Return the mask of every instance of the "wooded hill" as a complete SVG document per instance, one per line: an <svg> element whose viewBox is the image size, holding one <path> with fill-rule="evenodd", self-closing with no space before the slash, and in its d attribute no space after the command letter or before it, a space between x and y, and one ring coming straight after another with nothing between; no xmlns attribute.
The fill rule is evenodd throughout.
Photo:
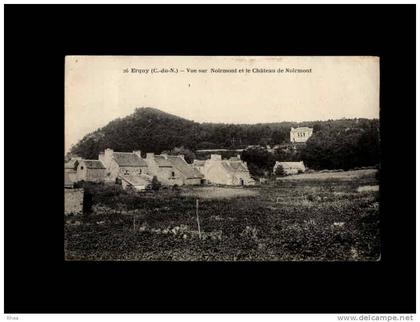
<svg viewBox="0 0 420 322"><path fill-rule="evenodd" d="M314 128L314 134L308 142L312 152L304 154L309 159L315 154L317 159L323 153L333 153L332 149L349 157L352 149L361 143L368 149L362 151L357 147L358 154L363 156L365 152L369 152L368 161L358 162L362 165L369 165L373 162L378 161L379 141L379 119L348 119L302 122L285 122L249 124L200 123L192 121L152 108L137 108L134 113L126 117L113 120L105 126L87 135L75 145L71 149L70 153L89 159L97 159L99 152L106 148L110 148L116 151L127 151L140 150L144 153L149 152L159 153L181 147L194 151L198 149L215 149L219 148L236 149L245 148L250 145L273 145L289 143L290 127L308 126ZM309 144L312 140L316 144L312 146ZM323 151L324 147L331 151Z"/></svg>

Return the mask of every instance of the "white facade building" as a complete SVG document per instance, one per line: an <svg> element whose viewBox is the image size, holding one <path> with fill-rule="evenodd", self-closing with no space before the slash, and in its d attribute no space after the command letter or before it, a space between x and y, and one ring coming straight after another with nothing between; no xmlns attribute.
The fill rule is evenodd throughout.
<svg viewBox="0 0 420 322"><path fill-rule="evenodd" d="M313 129L308 127L303 127L293 128L292 126L290 133L290 141L293 142L303 143L307 141L312 135L313 133Z"/></svg>

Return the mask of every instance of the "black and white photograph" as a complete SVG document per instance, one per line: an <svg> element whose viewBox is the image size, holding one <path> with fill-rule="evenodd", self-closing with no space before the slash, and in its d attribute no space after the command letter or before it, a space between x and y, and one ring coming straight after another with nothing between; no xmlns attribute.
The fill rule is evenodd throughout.
<svg viewBox="0 0 420 322"><path fill-rule="evenodd" d="M380 57L356 56L281 57L219 56L67 56L65 63L65 154L64 166L65 226L65 261L381 261L381 237L379 231L380 196L379 75Z"/></svg>
<svg viewBox="0 0 420 322"><path fill-rule="evenodd" d="M416 141L416 18L416 5L315 4L243 1L130 1L123 3L91 1L84 5L72 0L64 4L5 4L0 12L4 34L4 64L0 64L4 72L4 111L0 116L0 160L0 233L0 285L0 312L6 321L139 321L150 322L241 321L415 321L417 304L416 233Z"/></svg>

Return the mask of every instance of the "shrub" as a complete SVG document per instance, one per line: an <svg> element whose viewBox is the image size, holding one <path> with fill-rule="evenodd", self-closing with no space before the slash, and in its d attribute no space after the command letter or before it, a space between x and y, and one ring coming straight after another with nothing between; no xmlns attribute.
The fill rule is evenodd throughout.
<svg viewBox="0 0 420 322"><path fill-rule="evenodd" d="M156 191L160 190L161 186L161 184L158 180L156 176L153 176L152 182L151 184L152 190Z"/></svg>
<svg viewBox="0 0 420 322"><path fill-rule="evenodd" d="M285 176L286 174L284 169L282 165L279 164L275 169L274 174L277 176Z"/></svg>

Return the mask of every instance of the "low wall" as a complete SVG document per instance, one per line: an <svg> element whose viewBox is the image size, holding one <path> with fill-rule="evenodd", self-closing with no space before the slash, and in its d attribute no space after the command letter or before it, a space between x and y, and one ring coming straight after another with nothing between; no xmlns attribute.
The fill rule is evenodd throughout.
<svg viewBox="0 0 420 322"><path fill-rule="evenodd" d="M83 212L83 205L84 189L64 189L65 201L65 215L72 214L82 214Z"/></svg>

